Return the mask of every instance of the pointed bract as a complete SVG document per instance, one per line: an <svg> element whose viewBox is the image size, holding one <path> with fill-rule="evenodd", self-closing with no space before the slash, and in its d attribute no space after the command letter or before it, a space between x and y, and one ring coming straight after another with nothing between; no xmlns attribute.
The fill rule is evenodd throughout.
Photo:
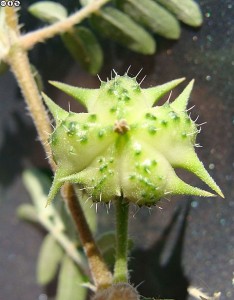
<svg viewBox="0 0 234 300"><path fill-rule="evenodd" d="M185 78L181 78L169 82L165 84L154 87L149 88L145 89L142 89L143 93L146 95L146 99L147 103L150 107L154 105L160 98L170 91L178 85L183 81L185 80Z"/></svg>
<svg viewBox="0 0 234 300"><path fill-rule="evenodd" d="M90 89L75 87L70 85L55 81L49 81L52 85L56 87L72 97L76 100L77 100L83 105L87 108L88 112L90 112L94 103L95 102L98 95L99 91L98 89Z"/></svg>
<svg viewBox="0 0 234 300"><path fill-rule="evenodd" d="M220 196L223 198L224 198L224 196L218 185L215 182L209 174L205 168L203 164L199 159L194 151L189 151L191 152L186 155L186 159L185 156L181 162L182 163L177 164L177 166L181 167L193 173L198 177L205 183L214 191Z"/></svg>
<svg viewBox="0 0 234 300"><path fill-rule="evenodd" d="M64 183L59 180L61 177L61 171L58 169L55 174L52 185L50 189L49 194L47 200L46 206L48 206L52 201L55 197L59 190L63 184Z"/></svg>
<svg viewBox="0 0 234 300"><path fill-rule="evenodd" d="M59 106L47 96L47 95L42 92L42 96L49 110L53 116L56 122L56 124L62 120L64 120L69 114L68 112L63 109Z"/></svg>
<svg viewBox="0 0 234 300"><path fill-rule="evenodd" d="M214 197L215 195L211 193L196 187L194 187L186 183L178 177L175 177L168 187L172 190L171 194L177 195L175 194L182 195L190 195L202 197ZM170 192L170 190L168 191Z"/></svg>
<svg viewBox="0 0 234 300"><path fill-rule="evenodd" d="M171 105L171 107L175 110L179 112L185 111L186 108L188 103L189 97L191 93L193 87L194 81L193 79L186 87L183 91L175 100Z"/></svg>

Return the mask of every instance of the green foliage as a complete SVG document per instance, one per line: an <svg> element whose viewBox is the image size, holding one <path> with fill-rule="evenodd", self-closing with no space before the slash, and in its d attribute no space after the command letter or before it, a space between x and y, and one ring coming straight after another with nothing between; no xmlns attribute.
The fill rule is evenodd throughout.
<svg viewBox="0 0 234 300"><path fill-rule="evenodd" d="M69 257L65 255L62 262L61 269L59 276L58 287L56 298L56 300L75 299L83 300L86 299L87 291L87 289L81 285L87 280L84 276L80 271L75 264Z"/></svg>
<svg viewBox="0 0 234 300"><path fill-rule="evenodd" d="M22 204L18 207L17 212L17 216L21 219L25 221L36 223L38 223L39 222L37 214L37 212L34 206L30 204Z"/></svg>
<svg viewBox="0 0 234 300"><path fill-rule="evenodd" d="M116 235L114 231L109 231L97 236L96 241L99 248L104 257L105 261L110 268L111 269L113 269L115 261L115 257L116 253L115 254L116 244ZM132 239L128 239L128 251L130 252L132 249L134 245Z"/></svg>
<svg viewBox="0 0 234 300"><path fill-rule="evenodd" d="M103 53L100 45L92 31L85 27L77 26L71 30L61 35L62 40L65 46L72 56L75 61L80 62L81 66L91 74L97 74L100 70L102 66L103 62Z"/></svg>
<svg viewBox="0 0 234 300"><path fill-rule="evenodd" d="M56 222L61 222L60 218L59 218L56 213L55 208L52 204L47 210L45 210L46 198L47 191L49 190L51 184L51 180L41 172L39 170L35 169L30 169L32 170L28 170L24 171L23 176L23 181L26 188L30 195L38 215L42 214L46 214L46 217L53 219Z"/></svg>
<svg viewBox="0 0 234 300"><path fill-rule="evenodd" d="M77 196L80 202L80 204L84 212L86 219L91 230L93 234L95 234L97 230L97 214L95 210L95 207L92 200L89 196L85 191L84 189L78 189L80 188L76 186L75 189Z"/></svg>
<svg viewBox="0 0 234 300"><path fill-rule="evenodd" d="M55 277L58 272L59 278L56 300L67 299L75 299L74 295L80 295L80 300L85 299L87 291L81 284L87 281L84 272L77 263L66 256L75 250L75 255L81 262L83 258L81 251L81 246L70 215L67 210L66 206L62 200L58 201L45 208L47 195L52 181L41 171L34 169L24 171L23 180L25 185L31 197L33 204L23 204L18 207L17 214L21 219L42 225L49 232L43 241L39 253L37 267L37 279L38 283L45 285L51 282ZM86 217L91 229L95 232L97 227L97 217L93 206L91 207L86 195L81 191L77 189L77 193L80 199L85 212ZM68 248L63 248L66 243Z"/></svg>
<svg viewBox="0 0 234 300"><path fill-rule="evenodd" d="M198 5L195 1L191 0L176 1L172 0L144 0L140 1L132 0L115 0L89 17L92 29L91 31L87 26L88 25L75 27L61 35L64 45L70 53L74 60L78 62L87 71L92 74L96 74L101 69L103 62L103 56L101 47L92 30L98 32L100 36L112 40L133 51L146 55L150 55L156 52L156 40L151 33L155 33L169 39L178 39L180 36L180 25L178 20L195 27L200 26L202 22L202 15ZM39 19L49 23L53 23L64 19L68 15L66 8L60 4L52 1L41 1L33 4L29 7L29 12ZM93 0L80 0L80 4L84 6L91 3Z"/></svg>
<svg viewBox="0 0 234 300"><path fill-rule="evenodd" d="M97 237L96 240L98 246L105 260L105 261L111 270L113 270L115 261L115 251L116 241L115 232L111 231L110 232L106 232L103 234Z"/></svg>
<svg viewBox="0 0 234 300"><path fill-rule="evenodd" d="M180 35L180 26L177 20L172 14L152 0L143 0L139 1L131 0L117 0L118 5L125 13L129 15L137 22L142 25L146 27L153 32L158 34L166 38L171 39L178 39Z"/></svg>
<svg viewBox="0 0 234 300"><path fill-rule="evenodd" d="M100 34L104 36L120 43L126 47L136 52L144 54L152 54L155 52L156 46L155 42L152 36L145 30L139 25L135 22L127 15L120 11L111 7L107 7L102 9L97 13L91 17L91 22L93 26Z"/></svg>
<svg viewBox="0 0 234 300"><path fill-rule="evenodd" d="M203 19L201 11L198 5L195 1L191 0L181 0L177 1L173 0L155 0L161 4L170 11L180 20L184 23L193 27L196 27L201 26Z"/></svg>
<svg viewBox="0 0 234 300"><path fill-rule="evenodd" d="M51 234L48 234L44 239L39 252L37 268L37 280L39 284L44 285L50 283L54 278L58 269L58 267L63 257L64 252L60 245L57 242Z"/></svg>
<svg viewBox="0 0 234 300"><path fill-rule="evenodd" d="M58 3L51 1L40 1L42 2L37 2L31 5L28 9L28 10L31 14L45 22L52 23L62 20L67 17L67 13L68 15L66 8L62 5Z"/></svg>
<svg viewBox="0 0 234 300"><path fill-rule="evenodd" d="M63 201L57 201L53 204L45 208L47 200L47 195L51 185L51 180L42 172L36 169L31 169L24 171L23 176L24 185L25 185L30 195L33 202L33 206L28 204L24 204L19 207L18 212L19 217L23 219L33 221L37 221L40 216L48 218L53 224L57 226L60 231L65 231L68 236L73 236L74 240L78 243L78 239L77 234L74 234L74 226L71 220L71 218ZM90 200L87 201L87 195L78 190L77 191L78 195L85 212L86 217L91 229L95 233L97 226L97 216L94 207L91 207ZM60 198L59 194L57 197Z"/></svg>

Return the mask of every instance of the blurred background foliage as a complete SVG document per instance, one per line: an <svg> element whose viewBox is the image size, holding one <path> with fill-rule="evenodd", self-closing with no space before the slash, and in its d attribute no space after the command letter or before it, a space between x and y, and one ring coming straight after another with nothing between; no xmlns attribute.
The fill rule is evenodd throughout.
<svg viewBox="0 0 234 300"><path fill-rule="evenodd" d="M133 51L146 55L151 55L155 53L157 48L157 35L169 39L176 40L180 38L181 30L180 21L190 26L197 27L202 24L202 14L198 5L195 1L191 0L176 1L172 0L165 1L161 0L143 0L139 1L129 0L118 0L111 1L104 7L91 16L84 22L84 26L77 25L68 32L61 34L61 38L65 46L75 61L79 62L83 68L92 74L99 72L103 64L103 55L102 46L99 40L104 38L112 40ZM53 1L40 1L29 6L28 10L32 15L41 20L48 23L53 23L62 20L68 16L71 11L61 4ZM79 5L84 6L91 2L90 0L81 0Z"/></svg>

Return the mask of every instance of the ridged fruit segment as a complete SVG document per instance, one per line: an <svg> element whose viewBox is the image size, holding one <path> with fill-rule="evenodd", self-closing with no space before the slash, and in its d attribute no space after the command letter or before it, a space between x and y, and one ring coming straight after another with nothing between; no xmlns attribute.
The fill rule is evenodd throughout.
<svg viewBox="0 0 234 300"><path fill-rule="evenodd" d="M126 73L123 77L118 75L113 79L102 83L99 89L86 89L74 87L57 82L52 82L52 84L82 103L87 109L88 113L81 113L67 112L54 103L49 97L43 95L44 99L56 122L56 127L50 138L50 142L54 159L57 165L57 171L48 198L48 202L52 201L61 186L66 182L76 183L83 186L90 198L96 202L100 201L107 202L122 195L126 200L141 205L154 205L162 198L168 195L182 194L208 197L214 195L210 193L189 185L179 178L175 171L176 168L183 168L193 173L208 185L216 193L223 197L221 190L210 176L198 158L194 149L199 128L188 115L186 109L193 85L192 80L181 94L170 104L168 100L161 106L152 107L159 99L185 79L176 79L166 84L142 90L135 78L130 78Z"/></svg>

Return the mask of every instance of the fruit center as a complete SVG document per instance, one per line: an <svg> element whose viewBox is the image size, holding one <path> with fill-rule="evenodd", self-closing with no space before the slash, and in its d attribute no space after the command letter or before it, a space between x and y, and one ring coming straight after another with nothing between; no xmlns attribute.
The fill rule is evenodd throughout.
<svg viewBox="0 0 234 300"><path fill-rule="evenodd" d="M124 119L119 119L121 120L116 120L114 124L113 130L118 133L122 135L126 133L128 131L129 131L130 128L126 120Z"/></svg>

